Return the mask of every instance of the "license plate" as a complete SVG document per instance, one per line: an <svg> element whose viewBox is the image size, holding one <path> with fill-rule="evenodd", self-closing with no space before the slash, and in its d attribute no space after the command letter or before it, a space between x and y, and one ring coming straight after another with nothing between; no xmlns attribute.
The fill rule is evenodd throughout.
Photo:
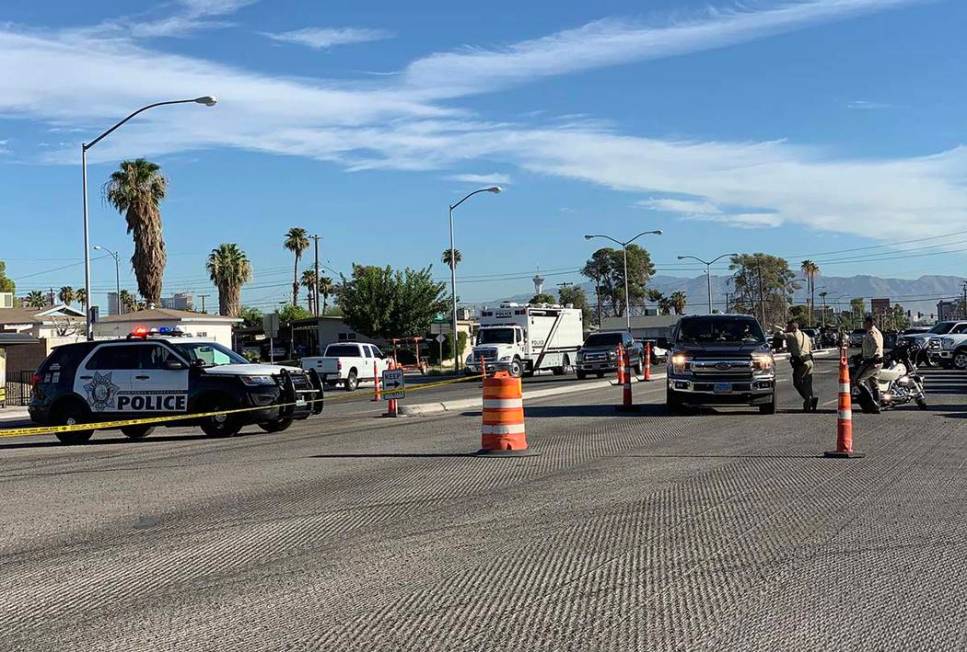
<svg viewBox="0 0 967 652"><path fill-rule="evenodd" d="M297 399L295 403L296 407L303 407L307 405L307 403L305 399Z"/></svg>
<svg viewBox="0 0 967 652"><path fill-rule="evenodd" d="M731 383L716 383L714 386L714 393L720 394L724 393L728 393L731 391L732 387Z"/></svg>

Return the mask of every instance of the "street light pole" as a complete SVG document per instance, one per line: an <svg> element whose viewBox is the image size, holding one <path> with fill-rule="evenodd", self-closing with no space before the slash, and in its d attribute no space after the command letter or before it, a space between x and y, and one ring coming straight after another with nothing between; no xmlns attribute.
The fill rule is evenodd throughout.
<svg viewBox="0 0 967 652"><path fill-rule="evenodd" d="M210 107L215 105L218 101L212 96L203 96L199 98L158 102L147 105L135 111L111 127L89 143L82 143L83 222L84 252L85 282L85 291L87 296L85 333L88 340L93 340L91 317L92 308L89 227L87 176L87 151L114 131L137 115L150 109L161 106L188 103L199 103Z"/></svg>
<svg viewBox="0 0 967 652"><path fill-rule="evenodd" d="M677 256L677 260L682 260L691 259L700 262L706 266L707 287L708 297L708 314L712 314L712 299L710 277L710 269L711 265L725 257L733 257L739 255L735 253L726 253L728 254L723 254L710 261L706 261L695 256L685 255L687 256Z"/></svg>
<svg viewBox="0 0 967 652"><path fill-rule="evenodd" d="M124 312L120 297L119 265L119 255L117 251L113 251L95 244L92 249L104 251L111 255L114 258L116 266L116 297L118 314L120 315ZM84 290L87 292L90 290L86 289ZM88 297L88 303L90 302Z"/></svg>
<svg viewBox="0 0 967 652"><path fill-rule="evenodd" d="M319 308L319 240L323 236L315 235L311 235L310 238L314 240L315 249L314 250L315 257L314 266L314 272L313 295L314 316L318 317L320 313Z"/></svg>
<svg viewBox="0 0 967 652"><path fill-rule="evenodd" d="M609 240L621 246L623 251L623 261L625 293L625 305L626 327L629 332L631 331L629 285L627 261L627 247L636 240L645 235L663 235L661 230L650 231L642 232L625 242L620 241L610 236L599 234L588 234L584 235L585 240L590 240L594 238L601 238Z"/></svg>
<svg viewBox="0 0 967 652"><path fill-rule="evenodd" d="M458 339L458 331L456 281L455 269L456 265L454 244L453 211L464 202L471 197L479 193L488 192L496 194L502 192L501 186L493 186L491 187L478 189L468 194L454 204L449 206L449 230L450 252L451 283L452 303L452 338L451 342L453 351L454 369L455 374L459 369L459 354L457 345Z"/></svg>

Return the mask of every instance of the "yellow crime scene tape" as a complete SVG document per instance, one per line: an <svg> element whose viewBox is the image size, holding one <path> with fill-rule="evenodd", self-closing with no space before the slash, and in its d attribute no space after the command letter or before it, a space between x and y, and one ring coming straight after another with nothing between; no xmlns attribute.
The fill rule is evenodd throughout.
<svg viewBox="0 0 967 652"><path fill-rule="evenodd" d="M354 399L358 401L366 400L366 393L359 393L305 400L301 402L293 402L266 406L168 416L150 417L68 425L35 426L5 429L0 429L0 438L7 438L34 435L93 430L115 429L129 426L155 424L195 420L209 417L275 409L296 406L310 405L317 402L337 402L341 400L350 401ZM423 384L404 390L409 393L447 385L467 382L482 379L483 375L474 375L432 383Z"/></svg>

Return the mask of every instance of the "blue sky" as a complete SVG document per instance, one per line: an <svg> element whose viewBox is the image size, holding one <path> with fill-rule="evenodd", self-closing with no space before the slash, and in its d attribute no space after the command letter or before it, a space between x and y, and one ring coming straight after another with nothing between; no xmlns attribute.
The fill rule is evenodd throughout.
<svg viewBox="0 0 967 652"><path fill-rule="evenodd" d="M436 276L447 277L438 256L447 245L447 204L479 186L500 182L506 193L476 196L456 211L462 299L480 301L528 291L533 270L548 272L548 283L580 280L575 271L596 247L580 236L589 230L624 237L659 227L666 235L646 243L661 273L694 277L700 270L675 260L679 253L711 258L723 252L761 250L798 260L811 256L828 275L870 274L913 278L925 274L962 274L967 238L967 152L964 135L967 4L950 0L671 1L629 2L488 3L485 13L465 2L298 2L294 0L175 0L165 3L7 0L0 9L0 256L21 291L82 284L79 145L142 103L215 94L218 106L185 105L158 109L125 126L90 152L92 241L130 256L132 246L121 216L103 204L100 188L120 159L146 156L161 164L171 184L162 212L169 255L165 291L211 292L203 266L208 252L221 242L236 242L249 254L256 273L242 300L267 310L285 299L293 261L280 242L291 225L320 233L327 267L348 273L353 262L418 267L433 263ZM113 260L97 258L93 267L97 302L113 284ZM121 284L135 290L133 275L125 264ZM888 259L890 247L907 252Z"/></svg>

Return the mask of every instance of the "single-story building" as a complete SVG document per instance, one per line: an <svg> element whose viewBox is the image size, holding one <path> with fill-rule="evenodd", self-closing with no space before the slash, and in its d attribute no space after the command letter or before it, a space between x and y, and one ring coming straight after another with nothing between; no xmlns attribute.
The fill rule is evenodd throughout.
<svg viewBox="0 0 967 652"><path fill-rule="evenodd" d="M6 308L0 309L0 332L27 334L36 339L45 339L58 340L60 344L72 341L78 341L84 338L85 317L83 311L62 304L56 306L44 308Z"/></svg>
<svg viewBox="0 0 967 652"><path fill-rule="evenodd" d="M652 340L669 339L674 328L677 324L681 316L677 315L644 315L644 316L631 316L631 333L637 339L648 339ZM626 330L626 317L605 317L602 321L601 330Z"/></svg>
<svg viewBox="0 0 967 652"><path fill-rule="evenodd" d="M150 308L143 310L105 317L96 322L94 326L95 339L115 339L125 337L137 328L158 329L167 328L180 330L187 336L210 339L232 349L233 343L232 331L234 325L242 322L242 319L180 310L161 308Z"/></svg>

